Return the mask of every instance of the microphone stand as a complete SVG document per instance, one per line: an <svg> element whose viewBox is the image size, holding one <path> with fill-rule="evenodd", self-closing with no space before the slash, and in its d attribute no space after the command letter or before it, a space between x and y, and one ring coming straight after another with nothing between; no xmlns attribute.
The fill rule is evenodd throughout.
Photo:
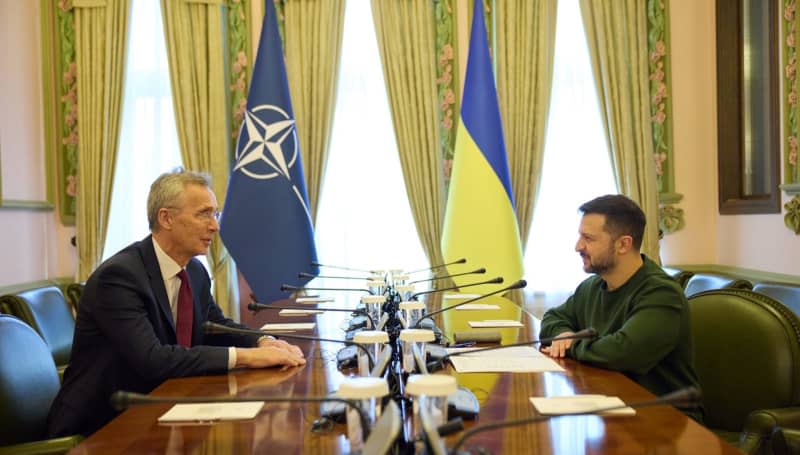
<svg viewBox="0 0 800 455"><path fill-rule="evenodd" d="M298 274L298 278L308 278L313 279L317 278L326 279L343 279L362 280L366 280L370 278L366 277L344 276L334 276L314 275L309 273L301 272Z"/></svg>
<svg viewBox="0 0 800 455"><path fill-rule="evenodd" d="M666 405L671 405L681 407L687 407L699 405L701 398L701 394L695 387L688 387L667 394L652 400L643 401L627 404L611 406L592 410L573 412L568 412L556 415L542 415L523 419L511 420L490 423L474 427L464 432L449 452L451 454L458 454L458 450L465 442L469 438L479 433L495 429L506 427L524 425L545 421L555 417L589 415L599 414L604 412L627 408L632 408L637 409L655 406Z"/></svg>
<svg viewBox="0 0 800 455"><path fill-rule="evenodd" d="M543 338L536 340L521 342L498 346L494 346L483 348L466 350L447 354L435 361L428 364L427 366L430 371L434 371L452 357L509 348L513 347L528 346L550 343L553 341L561 340L592 339L599 336L594 328L587 328L567 336Z"/></svg>
<svg viewBox="0 0 800 455"><path fill-rule="evenodd" d="M317 307L311 308L300 306L280 306L268 305L256 302L252 302L248 304L248 309L256 313L262 310L280 310L284 309L297 310L318 311L345 312L365 316L370 322L372 327L376 327L373 319L366 310L355 308L356 309L334 308L319 308Z"/></svg>
<svg viewBox="0 0 800 455"><path fill-rule="evenodd" d="M480 268L472 271L454 274L437 277L434 277L426 279L418 280L407 283L409 284L413 284L431 281L441 280L444 279L473 274L486 274L486 268Z"/></svg>
<svg viewBox="0 0 800 455"><path fill-rule="evenodd" d="M425 268L408 272L407 273L407 274L416 273L420 272L433 270L451 265L458 264L462 264L467 262L466 258L462 258L455 261L449 263L441 264L427 268Z"/></svg>
<svg viewBox="0 0 800 455"><path fill-rule="evenodd" d="M413 294L410 298L410 300L417 300L417 296L433 293L443 292L451 290L456 290L462 288L480 285L487 284L500 284L504 281L502 277L495 277L495 278L485 281L447 288L439 289L435 289L421 292Z"/></svg>
<svg viewBox="0 0 800 455"><path fill-rule="evenodd" d="M370 431L367 416L358 402L333 396L319 397L314 396L294 397L256 397L252 396L244 397L232 396L180 397L166 397L152 396L126 391L116 391L111 395L110 400L114 408L121 411L133 405L170 403L183 404L214 403L229 403L252 402L260 401L273 403L296 402L306 403L311 402L337 402L342 403L358 412L365 440Z"/></svg>
<svg viewBox="0 0 800 455"><path fill-rule="evenodd" d="M505 292L509 290L524 288L528 283L524 280L518 280L518 281L509 286L475 298L432 312L426 314L417 321L414 328L419 328L421 322L426 319L432 319L432 317L443 312L454 309L487 297ZM478 284L485 284L483 283L475 283Z"/></svg>
<svg viewBox="0 0 800 455"><path fill-rule="evenodd" d="M288 291L311 290L334 291L341 291L364 292L369 293L371 296L374 293L368 289L360 288L324 288L306 287L290 286L292 285L282 284L280 288L281 291Z"/></svg>

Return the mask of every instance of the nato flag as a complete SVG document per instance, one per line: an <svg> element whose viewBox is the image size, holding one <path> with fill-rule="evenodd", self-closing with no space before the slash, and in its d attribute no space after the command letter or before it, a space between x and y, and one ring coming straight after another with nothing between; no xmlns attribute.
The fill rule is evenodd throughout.
<svg viewBox="0 0 800 455"><path fill-rule="evenodd" d="M298 272L318 273L318 268L310 264L317 261L313 230L294 118L288 86L280 36L278 31L275 7L272 0L265 0L265 15L243 121L239 136L222 217L220 234L225 245L259 301L266 302L288 297L288 293L279 290L282 284L302 286L309 280L298 278Z"/></svg>

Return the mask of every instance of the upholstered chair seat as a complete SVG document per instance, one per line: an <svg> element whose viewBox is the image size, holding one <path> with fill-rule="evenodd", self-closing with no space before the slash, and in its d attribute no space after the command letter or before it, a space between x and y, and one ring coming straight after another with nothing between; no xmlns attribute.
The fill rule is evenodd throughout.
<svg viewBox="0 0 800 455"><path fill-rule="evenodd" d="M76 436L45 440L46 422L50 407L60 387L59 379L51 353L40 336L29 326L13 316L0 315L0 455L15 454L44 454L63 453L76 445L82 439Z"/></svg>
<svg viewBox="0 0 800 455"><path fill-rule="evenodd" d="M689 302L696 370L704 398L705 424L748 454L772 454L770 436L776 426L800 420L800 319L784 305L766 296L747 290L721 289L700 293L689 298Z"/></svg>

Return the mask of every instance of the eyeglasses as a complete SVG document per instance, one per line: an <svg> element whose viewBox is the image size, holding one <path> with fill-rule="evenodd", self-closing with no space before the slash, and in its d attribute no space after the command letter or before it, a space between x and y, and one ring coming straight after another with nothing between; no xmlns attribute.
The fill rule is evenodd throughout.
<svg viewBox="0 0 800 455"><path fill-rule="evenodd" d="M207 209L195 213L195 217L205 219L203 220L211 221L212 219L218 222L220 220L222 213L221 211L209 209Z"/></svg>

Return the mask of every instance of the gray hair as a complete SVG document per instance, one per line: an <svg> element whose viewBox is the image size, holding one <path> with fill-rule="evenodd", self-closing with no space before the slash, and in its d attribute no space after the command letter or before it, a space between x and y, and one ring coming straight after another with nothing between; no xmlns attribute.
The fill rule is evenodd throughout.
<svg viewBox="0 0 800 455"><path fill-rule="evenodd" d="M211 188L211 179L208 174L184 170L183 168L176 168L175 170L160 175L151 185L147 203L147 212L149 227L152 233L158 230L158 213L161 208L177 208L176 205L186 187L193 184Z"/></svg>

